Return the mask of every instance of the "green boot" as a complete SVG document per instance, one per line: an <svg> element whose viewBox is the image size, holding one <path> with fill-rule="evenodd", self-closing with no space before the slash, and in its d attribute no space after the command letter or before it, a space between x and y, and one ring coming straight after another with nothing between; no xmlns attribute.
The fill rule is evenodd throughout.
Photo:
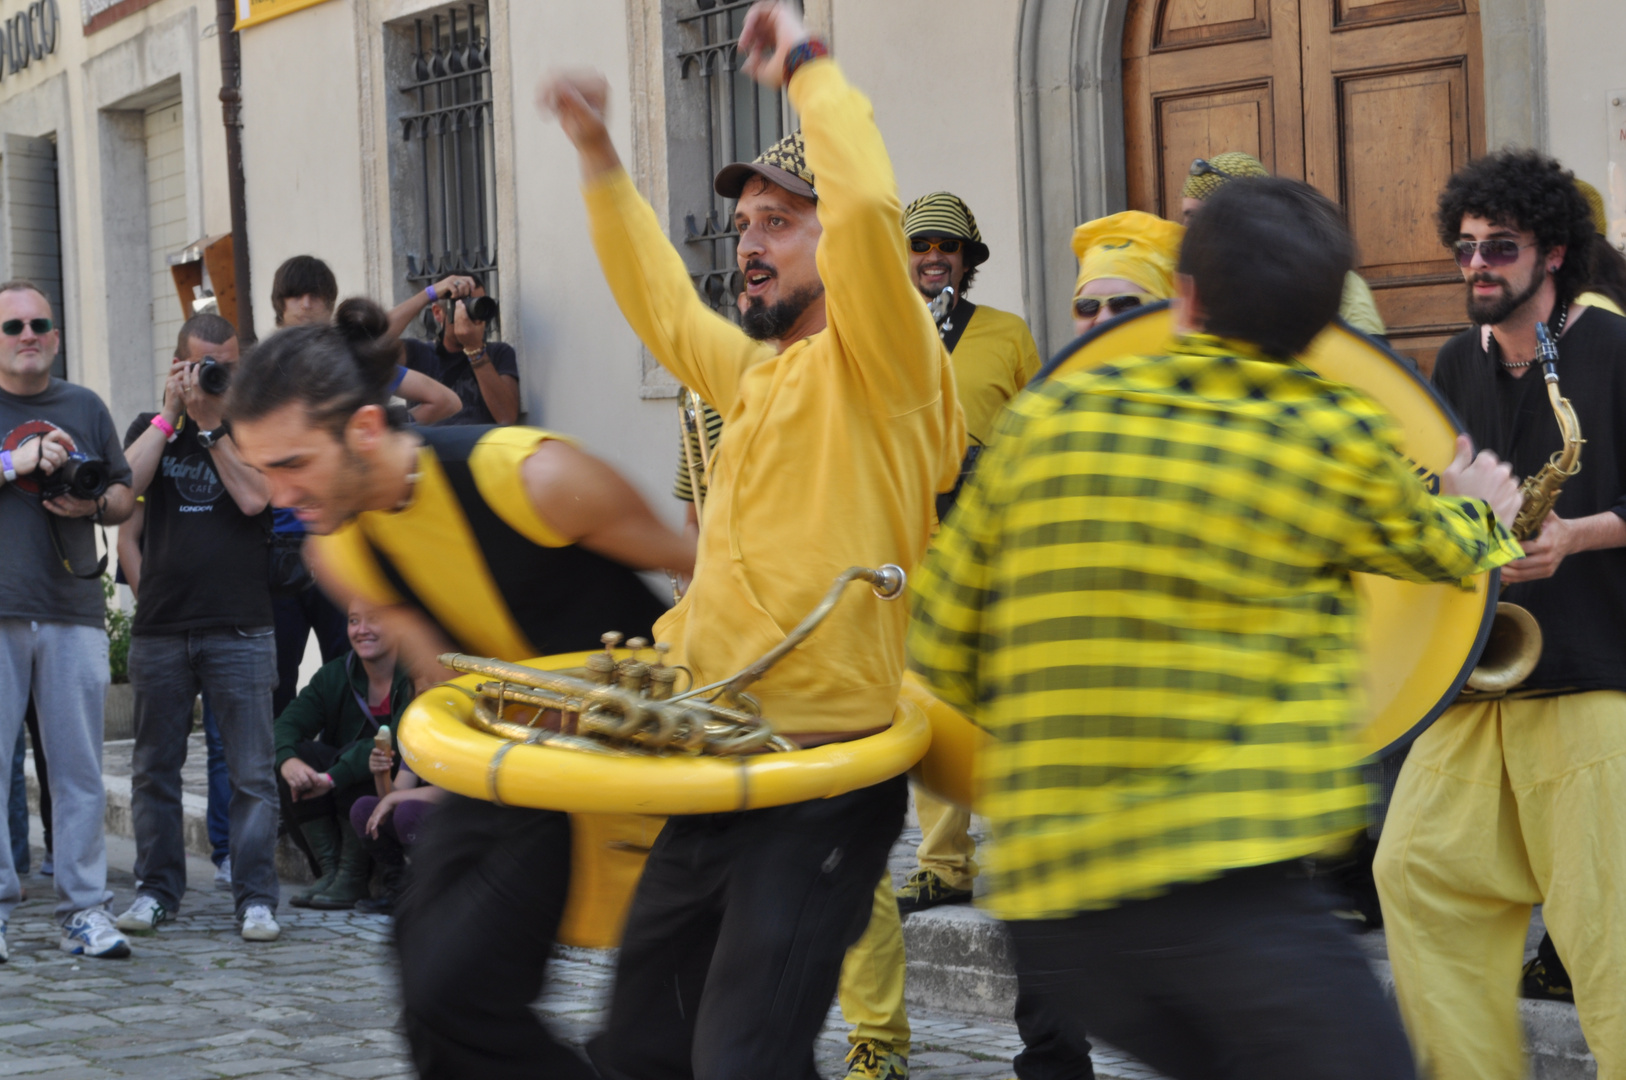
<svg viewBox="0 0 1626 1080"><path fill-rule="evenodd" d="M353 908L357 900L367 898L370 894L371 859L361 839L346 818L339 823L340 844L338 871L329 886L309 897L308 906L314 909L329 910L344 910Z"/></svg>
<svg viewBox="0 0 1626 1080"><path fill-rule="evenodd" d="M317 862L320 873L316 881L290 898L289 903L296 907L308 907L313 896L331 886L338 872L340 856L338 826L332 817L324 816L300 824L299 828Z"/></svg>

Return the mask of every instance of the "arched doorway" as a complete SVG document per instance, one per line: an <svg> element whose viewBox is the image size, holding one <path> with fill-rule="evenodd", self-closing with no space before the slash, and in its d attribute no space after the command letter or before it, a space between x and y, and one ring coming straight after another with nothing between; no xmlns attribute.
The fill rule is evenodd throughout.
<svg viewBox="0 0 1626 1080"><path fill-rule="evenodd" d="M1131 207L1179 219L1179 193L1193 159L1233 149L1252 153L1276 174L1304 179L1343 205L1360 250L1359 270L1371 285L1395 347L1430 370L1437 346L1466 325L1461 278L1436 236L1432 217L1437 193L1454 170L1485 151L1485 117L1478 5L1469 0L1130 0L1124 21L1122 60L1126 197Z"/></svg>

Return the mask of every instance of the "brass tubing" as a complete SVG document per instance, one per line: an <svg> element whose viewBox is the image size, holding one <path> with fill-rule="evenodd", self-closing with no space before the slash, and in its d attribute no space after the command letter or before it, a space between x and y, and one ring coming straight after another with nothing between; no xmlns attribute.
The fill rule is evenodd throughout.
<svg viewBox="0 0 1626 1080"><path fill-rule="evenodd" d="M1539 661L1543 647L1543 636L1537 621L1524 607L1501 601L1497 606L1489 636L1475 668L1467 680L1467 688L1480 693L1505 693L1524 681Z"/></svg>

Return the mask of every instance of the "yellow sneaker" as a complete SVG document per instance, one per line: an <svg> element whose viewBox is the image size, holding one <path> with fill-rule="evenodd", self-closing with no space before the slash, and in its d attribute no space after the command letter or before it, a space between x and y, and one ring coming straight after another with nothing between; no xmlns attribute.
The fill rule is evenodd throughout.
<svg viewBox="0 0 1626 1080"><path fill-rule="evenodd" d="M902 887L896 890L895 894L901 916L942 904L969 903L973 897L973 891L953 888L933 871L922 869L909 876Z"/></svg>
<svg viewBox="0 0 1626 1080"><path fill-rule="evenodd" d="M848 1080L907 1080L909 1073L907 1058L895 1052L892 1044L878 1040L861 1040L854 1044L846 1058L847 1070L845 1075Z"/></svg>

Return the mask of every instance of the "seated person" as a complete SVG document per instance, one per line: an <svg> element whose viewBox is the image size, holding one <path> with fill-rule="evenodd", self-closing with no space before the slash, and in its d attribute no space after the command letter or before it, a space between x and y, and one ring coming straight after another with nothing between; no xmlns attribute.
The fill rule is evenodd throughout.
<svg viewBox="0 0 1626 1080"><path fill-rule="evenodd" d="M421 780L404 762L400 761L387 794L363 796L351 808L351 823L372 858L383 867L383 893L378 899L357 900L355 910L379 914L391 913L400 894L409 851L416 845L429 814L447 793ZM399 760L393 752L375 748L370 755L370 767L375 777L388 776Z"/></svg>
<svg viewBox="0 0 1626 1080"><path fill-rule="evenodd" d="M375 608L356 600L347 612L351 653L322 666L298 696L277 717L274 724L278 785L282 796L284 820L297 826L318 869L318 881L289 900L292 905L332 910L348 909L369 895L371 864L368 853L351 821L350 810L360 798L377 793L369 762L375 735L383 723L395 732L402 712L414 696L409 677L396 666L396 644L382 634Z"/></svg>

